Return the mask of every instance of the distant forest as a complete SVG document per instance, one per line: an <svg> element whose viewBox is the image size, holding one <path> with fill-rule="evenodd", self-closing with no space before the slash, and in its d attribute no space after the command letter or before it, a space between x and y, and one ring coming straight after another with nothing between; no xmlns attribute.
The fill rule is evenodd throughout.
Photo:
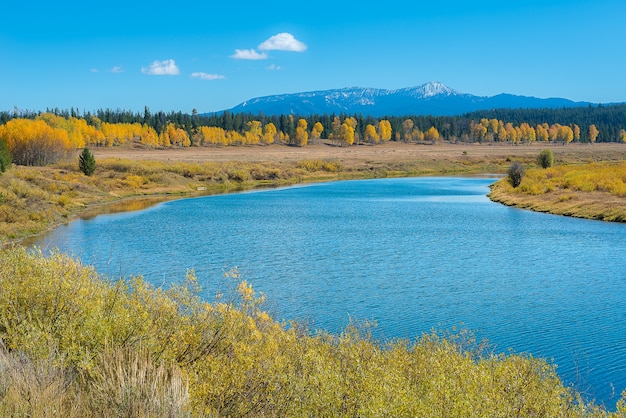
<svg viewBox="0 0 626 418"><path fill-rule="evenodd" d="M436 140L475 142L507 141L520 142L540 140L541 124L549 131L550 127L572 129L573 137L565 133L560 137L551 135L549 139L566 142L626 142L626 104L620 104L556 109L498 109L474 112L456 116L425 116L419 115L389 116L378 118L364 115L332 114L319 114L303 116L293 115L271 115L223 112L212 114L199 114L195 110L190 114L179 112L151 112L147 106L143 113L117 109L100 109L93 113L89 112L81 113L73 108L69 110L47 109L45 113L67 118L84 119L89 126L102 123L115 124L140 124L152 128L158 135L164 132L171 126L186 132L192 145L200 145L193 140L203 127L220 128L227 132L236 132L244 135L253 125L257 128L273 124L282 142L289 142L298 136L298 126L313 128L318 122L323 129L318 129L318 139L338 139L337 122L353 121L347 124L354 129L354 142L380 142L374 139L382 121L388 121L391 128L391 135L381 140L410 141L424 141L424 134L430 131L436 133ZM20 111L16 109L12 112L0 112L0 125L6 124L9 120L17 118L34 119L41 117L43 112ZM524 131L532 130L531 137Z"/></svg>

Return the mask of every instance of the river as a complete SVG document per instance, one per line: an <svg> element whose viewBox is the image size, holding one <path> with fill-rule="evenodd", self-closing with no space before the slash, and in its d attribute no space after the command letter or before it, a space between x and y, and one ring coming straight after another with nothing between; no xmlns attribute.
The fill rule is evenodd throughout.
<svg viewBox="0 0 626 418"><path fill-rule="evenodd" d="M589 398L612 407L626 384L626 225L570 218L515 209L491 202L486 196L493 178L424 177L330 182L277 189L168 201L141 211L105 215L78 220L55 230L35 243L42 248L58 248L94 265L100 273L113 278L140 274L158 286L182 280L187 270L193 268L209 295L228 285L223 273L236 267L244 279L268 297L268 308L277 319L305 321L311 328L338 333L352 320L376 320L375 335L381 339L414 338L433 329L444 331L463 327L488 340L496 352L523 352L555 362L561 378Z"/></svg>

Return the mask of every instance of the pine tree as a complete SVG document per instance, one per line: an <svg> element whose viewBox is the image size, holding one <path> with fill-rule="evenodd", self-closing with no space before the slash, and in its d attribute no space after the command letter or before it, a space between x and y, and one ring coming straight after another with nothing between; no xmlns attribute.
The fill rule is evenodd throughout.
<svg viewBox="0 0 626 418"><path fill-rule="evenodd" d="M92 175L95 171L96 167L96 163L95 159L93 155L88 148L84 148L82 152L79 157L79 168L84 174L88 176Z"/></svg>
<svg viewBox="0 0 626 418"><path fill-rule="evenodd" d="M11 153L10 152L6 143L3 139L0 139L0 173L5 172L7 168L11 165L12 161Z"/></svg>

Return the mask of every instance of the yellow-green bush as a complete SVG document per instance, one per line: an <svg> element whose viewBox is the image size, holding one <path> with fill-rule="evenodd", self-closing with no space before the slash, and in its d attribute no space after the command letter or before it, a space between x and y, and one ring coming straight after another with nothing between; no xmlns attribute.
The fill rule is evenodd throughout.
<svg viewBox="0 0 626 418"><path fill-rule="evenodd" d="M529 169L520 185L514 192L534 195L547 193L554 190L561 190L565 189L584 192L592 192L599 191L622 197L626 197L626 161L619 164L602 163L591 163L583 165L565 165L544 169Z"/></svg>
<svg viewBox="0 0 626 418"><path fill-rule="evenodd" d="M302 160L297 163L297 167L305 170L309 172L323 171L328 172L337 172L341 171L341 163L336 160L328 160L314 159L312 160Z"/></svg>
<svg viewBox="0 0 626 418"><path fill-rule="evenodd" d="M393 341L385 345L372 339L367 326L352 324L341 335L313 334L296 324L278 324L262 308L262 299L235 273L230 275L238 291L230 297L208 303L197 296L201 290L192 272L183 282L168 289L155 289L140 278L110 281L98 276L93 269L57 252L45 257L38 251L13 248L0 251L0 411L3 415L46 416L52 405L65 416L358 416L369 417L392 416L560 417L609 416L607 412L582 402L578 395L563 386L551 365L542 360L520 355L498 355L483 351L459 338L428 334L414 341Z"/></svg>

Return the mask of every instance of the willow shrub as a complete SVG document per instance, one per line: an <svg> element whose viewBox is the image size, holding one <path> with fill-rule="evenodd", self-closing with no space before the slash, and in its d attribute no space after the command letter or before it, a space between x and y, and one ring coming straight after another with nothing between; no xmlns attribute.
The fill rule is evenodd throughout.
<svg viewBox="0 0 626 418"><path fill-rule="evenodd" d="M525 175L525 166L518 162L514 162L510 167L508 171L508 177L511 184L514 188L518 187L521 183Z"/></svg>
<svg viewBox="0 0 626 418"><path fill-rule="evenodd" d="M537 161L538 165L545 169L549 168L554 166L554 156L552 150L548 149L543 149L538 156Z"/></svg>
<svg viewBox="0 0 626 418"><path fill-rule="evenodd" d="M140 278L111 281L96 274L94 270L59 252L46 257L39 252L14 247L0 252L0 415L43 416L53 403L55 414L66 416L352 416L468 416L483 417L539 416L550 417L609 416L604 410L584 403L577 394L562 384L551 365L540 359L519 355L497 355L479 349L461 339L431 333L413 341L394 341L384 344L373 339L367 325L351 324L341 335L314 334L297 324L280 324L261 308L263 300L235 271L227 276L236 290L209 303L198 297L201 290L192 272L182 283L167 289L154 288Z"/></svg>

